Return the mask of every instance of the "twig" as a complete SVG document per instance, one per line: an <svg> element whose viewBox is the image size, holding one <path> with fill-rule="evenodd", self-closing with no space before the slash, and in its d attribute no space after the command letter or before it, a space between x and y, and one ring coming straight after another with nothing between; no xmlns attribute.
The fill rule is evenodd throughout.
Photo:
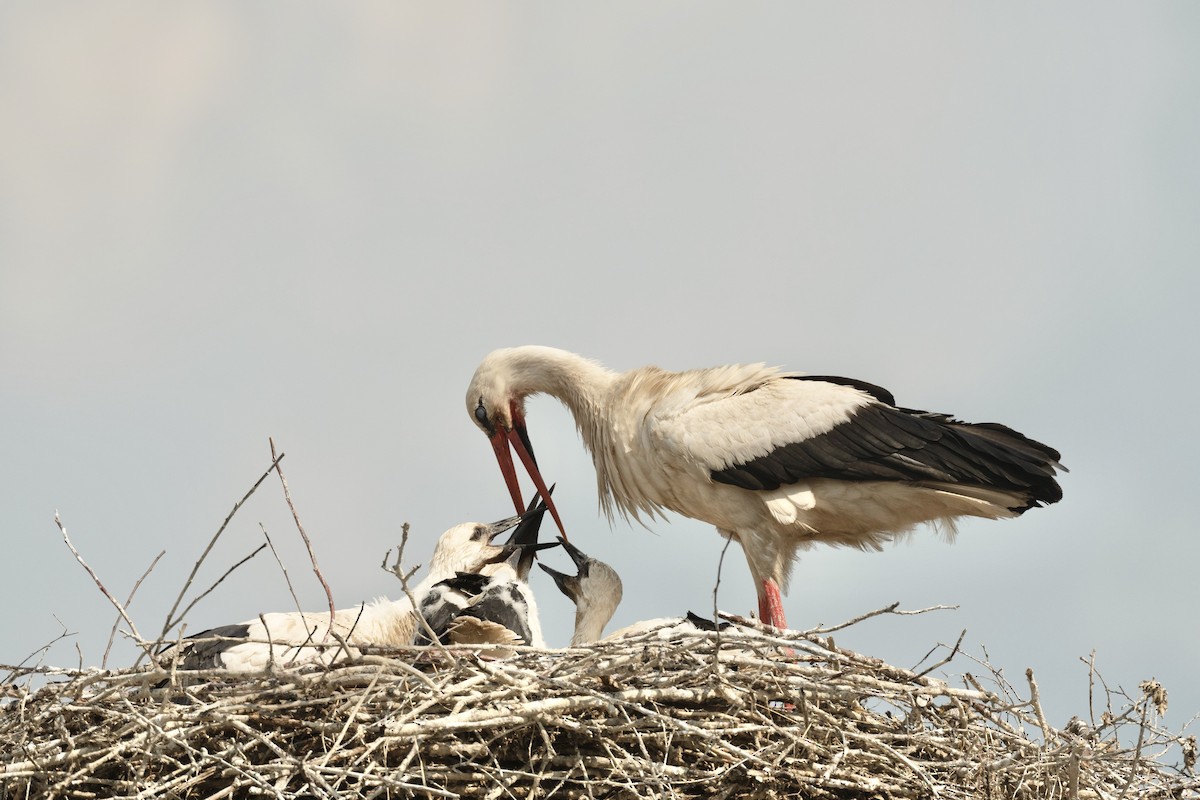
<svg viewBox="0 0 1200 800"><path fill-rule="evenodd" d="M264 629L265 637L268 647L268 669L272 669L276 664L274 652L274 642L268 625L263 614L259 613L257 616Z"/></svg>
<svg viewBox="0 0 1200 800"><path fill-rule="evenodd" d="M917 615L939 610L956 610L958 605L939 605L913 610L898 610L899 602L897 601L885 607L865 613L839 624L827 627L818 627L802 632L806 635L817 635L826 634L849 627L870 618L886 614L901 615Z"/></svg>
<svg viewBox="0 0 1200 800"><path fill-rule="evenodd" d="M1094 711L1094 699L1095 655L1095 650L1093 649L1090 654L1087 662L1089 667L1088 680L1088 706L1090 726L1094 729L1096 726Z"/></svg>
<svg viewBox="0 0 1200 800"><path fill-rule="evenodd" d="M287 570L274 546L264 525L261 521L259 524L265 539L285 579L285 581L296 608L297 612L303 614L303 610L292 585Z"/></svg>
<svg viewBox="0 0 1200 800"><path fill-rule="evenodd" d="M277 468L285 454L281 453L278 457L274 457L270 466L258 479L239 501L237 501L194 565L184 585L167 615L163 628L159 635L159 639L165 639L168 632L184 618L182 613L179 618L174 618L175 613L191 585L202 564L238 510L244 505L270 473Z"/></svg>
<svg viewBox="0 0 1200 800"><path fill-rule="evenodd" d="M968 630L963 629L958 638L949 655L940 661L921 672L916 674L917 679L922 677L939 668L949 663L958 652ZM927 659L929 654L925 655ZM933 652L931 649L930 654Z"/></svg>
<svg viewBox="0 0 1200 800"><path fill-rule="evenodd" d="M387 564L387 560L391 553L391 547L386 553L380 566L383 570L392 574L400 580L402 584L410 580L423 565L418 564L405 573L403 572L401 566L403 552L409 533L410 525L407 521L402 524L402 541L397 551L397 555L396 562L390 568Z"/></svg>
<svg viewBox="0 0 1200 800"><path fill-rule="evenodd" d="M150 573L165 553L166 551L162 549L153 560L147 569L135 583L130 592L125 603L126 609L130 606L134 596L140 586L144 580ZM102 659L101 665L102 669L106 667L111 648L114 642L120 620L119 616L113 623Z"/></svg>
<svg viewBox="0 0 1200 800"><path fill-rule="evenodd" d="M304 529L293 501L284 475L278 464L278 460L275 455L276 451L273 439L269 437L269 441L272 457L276 459L276 471L280 478L284 493L285 499L308 552L315 574L324 589L328 601L329 617L329 625L324 639L327 641L332 630L335 613L335 604L331 590L319 568L311 542Z"/></svg>
<svg viewBox="0 0 1200 800"><path fill-rule="evenodd" d="M402 527L402 537L398 548L395 567L389 570L399 578L404 594L408 598L417 627L422 627L433 645L437 646L443 654L448 654L449 652L420 610L417 600L409 585L409 578L415 573L416 567L405 575L401 571L400 566L407 543L410 527L406 521ZM386 565L386 553L384 563Z"/></svg>
<svg viewBox="0 0 1200 800"><path fill-rule="evenodd" d="M267 546L263 543L254 550L227 569L217 580L204 591L198 595L193 599L179 616L180 621L204 598L213 591L231 574L238 568L259 554Z"/></svg>
<svg viewBox="0 0 1200 800"><path fill-rule="evenodd" d="M721 650L720 643L721 624L719 619L718 600L718 593L725 555L732 541L732 537L729 537L722 548L717 567L717 571L713 589L712 619L716 629L716 643L713 654L713 662L714 667L719 663Z"/></svg>
<svg viewBox="0 0 1200 800"><path fill-rule="evenodd" d="M1049 747L1051 740L1051 735L1050 728L1045 718L1043 710L1040 701L1040 695L1038 686L1035 680L1032 668L1027 668L1025 673L1030 689L1030 702L1035 712L1036 718L1043 735L1043 743L1045 747Z"/></svg>
<svg viewBox="0 0 1200 800"><path fill-rule="evenodd" d="M102 593L116 609L129 627L140 647L148 654L151 648L149 643L143 640L135 625L120 602L107 590L95 572L84 560L71 541L57 511L55 511L54 521L61 533L64 541L80 565L86 570Z"/></svg>
<svg viewBox="0 0 1200 800"><path fill-rule="evenodd" d="M55 618L63 628L62 633L39 648L33 651L20 662L15 665L4 665L4 669L10 669L11 675L0 682L0 688L8 683L25 664L36 656L45 656L51 647L59 641L63 639L77 634L68 631L65 625L56 616ZM39 658L38 663L40 668L41 659Z"/></svg>
<svg viewBox="0 0 1200 800"><path fill-rule="evenodd" d="M1150 699L1147 695L1141 702L1141 718L1138 730L1138 736L1131 769L1129 777L1119 796L1119 800L1125 797L1137 774L1141 760L1141 755L1146 731Z"/></svg>

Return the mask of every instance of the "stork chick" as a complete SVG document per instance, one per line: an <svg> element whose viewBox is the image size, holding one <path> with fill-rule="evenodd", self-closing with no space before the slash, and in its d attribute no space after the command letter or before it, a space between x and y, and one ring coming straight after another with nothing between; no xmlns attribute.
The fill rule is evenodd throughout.
<svg viewBox="0 0 1200 800"><path fill-rule="evenodd" d="M590 557L578 548L564 539L560 539L563 548L569 555L576 566L577 574L572 576L560 572L540 563L539 567L552 577L560 591L573 601L576 607L575 622L571 646L576 647L598 641L602 638L604 628L612 618L622 598L623 586L621 579L614 569L604 562Z"/></svg>
<svg viewBox="0 0 1200 800"><path fill-rule="evenodd" d="M411 602L404 597L394 601L382 598L371 603L334 611L331 627L329 612L280 612L264 614L261 618L210 629L185 639L177 655L173 644L157 655L160 663L169 664L177 658L180 669L220 668L247 672L263 670L270 662L284 666L305 663L328 663L346 654L334 636L325 641L325 632L331 629L349 645L404 646L412 642L416 621ZM438 538L427 575L414 590L413 597L424 596L432 586L460 572L477 572L486 568L507 551L492 542L497 536L515 527L523 517L515 516L489 524L464 522L447 530Z"/></svg>
<svg viewBox="0 0 1200 800"><path fill-rule="evenodd" d="M459 572L453 577L439 582L425 596L418 598L418 607L428 623L428 628L442 643L463 644L522 644L535 647L545 647L537 606L527 579L537 551L558 546L558 542L538 543L540 525L547 508L536 494L527 512L501 553L495 559L495 568L482 573ZM418 626L414 644L425 645L432 643L424 626Z"/></svg>

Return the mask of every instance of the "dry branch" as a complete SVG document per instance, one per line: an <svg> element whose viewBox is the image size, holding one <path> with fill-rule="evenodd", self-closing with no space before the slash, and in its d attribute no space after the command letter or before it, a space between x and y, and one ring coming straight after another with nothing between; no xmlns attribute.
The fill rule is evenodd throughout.
<svg viewBox="0 0 1200 800"><path fill-rule="evenodd" d="M196 562L167 615L162 630L159 635L159 639L165 639L167 635L182 619L186 615L186 611L177 617L175 613L189 590L201 566L237 512L249 499L272 471L275 471L285 454L280 453L272 462L268 469L263 473L241 499L236 502Z"/></svg>
<svg viewBox="0 0 1200 800"><path fill-rule="evenodd" d="M276 448L273 439L269 437L269 444L276 472L280 478L286 502L307 550L313 570L324 590L328 602L329 622L323 640L327 641L333 631L333 621L335 617L335 606L332 591L319 568L312 544L301 522L295 506L285 477L279 464L282 454L276 457Z"/></svg>

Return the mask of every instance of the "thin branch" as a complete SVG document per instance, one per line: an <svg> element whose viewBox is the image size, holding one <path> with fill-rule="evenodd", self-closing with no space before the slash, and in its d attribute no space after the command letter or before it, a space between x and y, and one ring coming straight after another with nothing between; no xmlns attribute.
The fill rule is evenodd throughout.
<svg viewBox="0 0 1200 800"><path fill-rule="evenodd" d="M1142 698L1141 705L1141 718L1138 730L1138 736L1129 777L1119 796L1119 800L1123 800L1136 777L1141 761L1141 757L1147 725L1149 702L1149 696Z"/></svg>
<svg viewBox="0 0 1200 800"><path fill-rule="evenodd" d="M176 623L181 620L203 599L213 591L231 574L238 568L259 554L262 550L266 548L266 544L261 544L254 550L230 567L211 585L204 591L195 597L181 613Z"/></svg>
<svg viewBox="0 0 1200 800"><path fill-rule="evenodd" d="M402 524L402 541L397 551L397 555L395 563L390 567L386 564L391 553L391 548L388 549L380 566L383 570L392 574L400 580L403 585L413 577L417 571L421 570L422 565L418 564L412 568L406 573L404 573L401 566L403 553L406 545L410 529L410 525L407 521Z"/></svg>
<svg viewBox="0 0 1200 800"><path fill-rule="evenodd" d="M958 638L949 655L940 661L932 665L921 672L916 674L917 679L922 677L939 668L951 662L959 650L963 640L968 630L963 629ZM928 658L928 653L925 658ZM929 652L932 654L933 650Z"/></svg>
<svg viewBox="0 0 1200 800"><path fill-rule="evenodd" d="M1043 743L1046 748L1052 742L1050 728L1045 718L1040 699L1040 694L1036 680L1035 681L1032 668L1026 668L1026 676L1030 689L1030 702L1035 712L1036 718L1043 735Z"/></svg>
<svg viewBox="0 0 1200 800"><path fill-rule="evenodd" d="M168 614L162 630L158 638L164 639L169 631L183 618L182 614L176 619L174 615L196 576L202 564L239 509L245 504L271 472L277 469L285 454L281 453L278 457L274 457L270 466L258 479L239 501L237 501L194 565L185 583L170 610Z"/></svg>
<svg viewBox="0 0 1200 800"><path fill-rule="evenodd" d="M1089 670L1088 677L1088 699L1089 721L1092 728L1096 727L1094 707L1095 657L1096 649L1092 649L1088 661Z"/></svg>
<svg viewBox="0 0 1200 800"><path fill-rule="evenodd" d="M319 568L311 542L304 529L293 501L284 475L278 464L278 460L275 455L276 451L273 439L269 437L269 442L272 456L276 461L275 469L280 478L284 493L285 499L308 552L315 574L324 589L328 601L329 617L329 625L324 638L327 641L332 630L335 613L335 605L331 590Z"/></svg>
<svg viewBox="0 0 1200 800"><path fill-rule="evenodd" d="M298 613L304 614L302 608L289 577L287 569L283 563L270 538L264 525L260 522L259 524L265 539L284 577L287 586Z"/></svg>
<svg viewBox="0 0 1200 800"><path fill-rule="evenodd" d="M65 638L75 636L76 632L69 632L64 624L56 616L55 618L63 629L60 634L42 646L33 651L23 659L17 665L5 665L4 668L12 670L10 676L0 681L1 688L15 678L17 671L22 669L26 663L37 656L45 656L53 645ZM38 658L38 666L29 669L35 669L40 668L42 658Z"/></svg>
<svg viewBox="0 0 1200 800"><path fill-rule="evenodd" d="M846 628L870 618L886 614L901 615L917 615L939 610L956 610L958 605L939 605L913 610L903 610L898 608L898 601L885 607L865 613L839 624L827 627L819 626L804 632L805 635L817 635L826 634Z"/></svg>
<svg viewBox="0 0 1200 800"><path fill-rule="evenodd" d="M57 511L56 510L54 520L62 535L64 541L80 565L86 570L102 593L117 610L128 626L139 644L148 655L150 648L149 644L143 640L135 625L120 602L107 590L95 572L84 560L71 541Z"/></svg>
<svg viewBox="0 0 1200 800"><path fill-rule="evenodd" d="M147 569L135 583L130 592L125 603L126 609L130 606L134 596L140 586L166 552L162 549L153 560ZM101 665L102 669L106 667L111 648L114 642L120 620L119 616L113 624L102 659Z"/></svg>
<svg viewBox="0 0 1200 800"><path fill-rule="evenodd" d="M717 570L713 591L712 619L716 629L716 642L713 654L713 662L714 667L719 663L721 650L720 644L721 628L718 606L718 592L726 553L732 541L732 537L727 537L718 561Z"/></svg>
<svg viewBox="0 0 1200 800"><path fill-rule="evenodd" d="M416 598L409 585L409 580L418 568L411 570L406 574L402 572L400 566L407 543L410 529L409 523L405 522L402 527L402 537L398 548L395 566L388 570L397 576L401 582L402 589L405 595L409 600L415 622L414 631L414 640L416 628L421 627L428 636L431 643L439 648L444 655L450 652L441 641L421 612ZM386 565L386 555L383 563Z"/></svg>

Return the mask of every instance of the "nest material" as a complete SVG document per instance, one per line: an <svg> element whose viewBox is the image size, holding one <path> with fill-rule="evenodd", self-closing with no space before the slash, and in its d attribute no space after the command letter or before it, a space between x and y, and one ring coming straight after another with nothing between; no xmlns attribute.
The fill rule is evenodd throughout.
<svg viewBox="0 0 1200 800"><path fill-rule="evenodd" d="M1156 727L1166 696L1150 681L1120 709L1108 709L1094 727L1075 721L1059 731L1045 724L1030 675L1031 700L1021 700L1002 676L981 663L985 684L967 674L959 687L844 650L813 633L776 636L745 627L666 639L656 631L580 649L545 652L526 648L501 661L461 648L426 648L362 654L350 663L245 677L217 670L173 675L158 668L66 672L38 690L31 686L45 670L14 670L2 685L7 698L0 710L0 800L12 798L430 797L929 798L1200 798L1200 784L1191 774L1196 738L1181 739ZM1168 752L1183 755L1183 767L1164 766Z"/></svg>

